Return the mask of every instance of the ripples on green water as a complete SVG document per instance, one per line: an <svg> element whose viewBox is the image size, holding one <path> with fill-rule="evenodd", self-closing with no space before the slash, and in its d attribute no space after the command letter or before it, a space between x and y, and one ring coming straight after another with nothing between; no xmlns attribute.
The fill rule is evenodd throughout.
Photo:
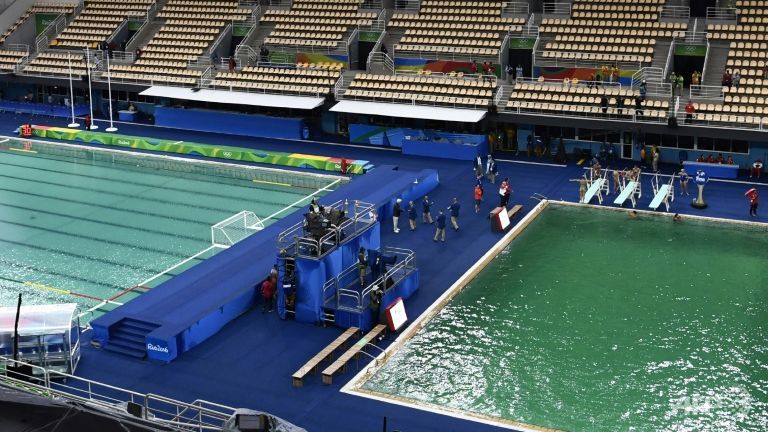
<svg viewBox="0 0 768 432"><path fill-rule="evenodd" d="M768 240L767 231L688 221L674 224L670 219L649 217L629 221L624 213L555 206L551 206L436 317L363 386L368 389L500 418L571 431L768 431L768 344L766 337L768 289Z"/></svg>

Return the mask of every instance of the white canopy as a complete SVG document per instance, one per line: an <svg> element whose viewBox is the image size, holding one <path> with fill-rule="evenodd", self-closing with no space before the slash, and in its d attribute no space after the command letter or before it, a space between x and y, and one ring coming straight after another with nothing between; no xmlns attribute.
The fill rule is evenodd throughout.
<svg viewBox="0 0 768 432"><path fill-rule="evenodd" d="M323 104L324 99L317 97L295 96L273 94L201 89L194 91L190 88L163 86L153 86L139 93L144 96L165 97L177 99L208 102L283 108L304 109L313 109Z"/></svg>
<svg viewBox="0 0 768 432"><path fill-rule="evenodd" d="M55 334L67 332L71 329L73 316L78 304L72 303L65 304L37 305L22 305L20 312L19 326L18 329L20 335L32 335ZM13 334L17 307L0 307L0 334Z"/></svg>
<svg viewBox="0 0 768 432"><path fill-rule="evenodd" d="M331 111L338 112L388 116L404 118L413 118L431 120L440 120L458 122L476 123L486 116L487 111L483 110L452 108L420 105L388 103L342 100L329 110Z"/></svg>

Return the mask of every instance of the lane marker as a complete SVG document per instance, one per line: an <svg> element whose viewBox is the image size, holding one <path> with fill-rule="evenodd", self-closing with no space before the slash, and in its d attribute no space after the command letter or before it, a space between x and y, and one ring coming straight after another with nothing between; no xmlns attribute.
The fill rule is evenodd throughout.
<svg viewBox="0 0 768 432"><path fill-rule="evenodd" d="M35 154L38 153L38 152L34 150L30 150L18 148L9 147L8 149L12 151L22 152L27 153L31 153Z"/></svg>
<svg viewBox="0 0 768 432"><path fill-rule="evenodd" d="M280 186L291 187L292 185L288 183L275 182L269 181L252 179L254 180L251 180L255 183L265 184L274 185Z"/></svg>

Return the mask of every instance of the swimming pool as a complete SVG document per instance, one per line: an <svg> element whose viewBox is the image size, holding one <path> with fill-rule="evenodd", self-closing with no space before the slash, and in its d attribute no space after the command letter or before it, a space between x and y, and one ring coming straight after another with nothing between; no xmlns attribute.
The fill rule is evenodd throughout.
<svg viewBox="0 0 768 432"><path fill-rule="evenodd" d="M348 180L339 177L127 152L6 138L0 140L0 305L14 305L20 292L25 304L71 302L76 300L82 311L101 305L89 319L130 299L218 252L220 248L212 247L211 226L244 210L251 211L268 225L309 203L311 197L324 195ZM106 299L113 299L113 303L101 304Z"/></svg>
<svg viewBox="0 0 768 432"><path fill-rule="evenodd" d="M519 235L468 282L467 286L411 338L395 344L396 349L382 366L362 373L344 390L446 413L523 427L578 431L656 430L717 431L763 430L768 422L768 312L764 306L768 291L768 239L765 226L686 219L676 224L668 217L642 213L639 220L629 220L624 211L549 204Z"/></svg>

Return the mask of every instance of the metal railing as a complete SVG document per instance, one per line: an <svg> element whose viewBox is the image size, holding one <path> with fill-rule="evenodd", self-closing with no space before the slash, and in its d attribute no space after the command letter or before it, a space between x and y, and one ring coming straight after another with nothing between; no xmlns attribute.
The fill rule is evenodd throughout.
<svg viewBox="0 0 768 432"><path fill-rule="evenodd" d="M25 44L2 44L4 45L0 46L0 51L19 51L26 52L28 56L30 53L30 46Z"/></svg>
<svg viewBox="0 0 768 432"><path fill-rule="evenodd" d="M473 61L482 60L495 59L497 56L493 54L481 55L466 53L457 53L453 51L458 47L446 46L440 48L446 49L443 51L424 51L420 49L416 50L397 50L398 44L394 44L393 49L393 58L398 57L405 57L435 60Z"/></svg>
<svg viewBox="0 0 768 432"><path fill-rule="evenodd" d="M557 57L543 57L543 51L537 51L534 58L539 63L533 63L548 66L582 68L590 68L594 69L599 68L607 64L614 64L623 70L638 70L644 68L644 62L632 62L605 60L573 59L568 59Z"/></svg>
<svg viewBox="0 0 768 432"><path fill-rule="evenodd" d="M529 2L520 2L511 1L503 3L502 8L502 14L520 14L529 15Z"/></svg>
<svg viewBox="0 0 768 432"><path fill-rule="evenodd" d="M683 6L662 6L660 18L671 19L679 19L690 20L690 8Z"/></svg>
<svg viewBox="0 0 768 432"><path fill-rule="evenodd" d="M642 114L639 114L634 105L624 106L620 115L617 107L609 107L606 113L592 111L586 108L593 108L589 105L566 104L562 103L550 102L549 105L557 105L557 109L547 108L540 103L534 105L528 104L524 105L521 101L513 100L508 102L504 110L505 113L548 115L550 116L580 118L587 118L597 120L603 120L652 123L667 123L666 111L663 116L654 115L650 115L651 112L657 112L662 110L643 106L642 110Z"/></svg>
<svg viewBox="0 0 768 432"><path fill-rule="evenodd" d="M36 38L35 43L35 48L37 53L49 47L50 41L63 31L67 24L66 21L66 16L63 14L59 14L57 18L50 23Z"/></svg>
<svg viewBox="0 0 768 432"><path fill-rule="evenodd" d="M737 20L737 8L726 8L710 7L706 7L706 16L708 20Z"/></svg>
<svg viewBox="0 0 768 432"><path fill-rule="evenodd" d="M571 15L571 3L544 2L543 5L543 14L554 14Z"/></svg>
<svg viewBox="0 0 768 432"><path fill-rule="evenodd" d="M675 35L674 40L679 42L681 38L685 43L704 44L707 40L707 32L700 32L693 30L695 31L688 31L681 35Z"/></svg>
<svg viewBox="0 0 768 432"><path fill-rule="evenodd" d="M360 291L346 288L355 282L358 269L357 264L353 264L327 283L328 287L324 286L324 298L332 289L335 293L336 303L336 309L347 310L360 313L368 306L366 302L372 292L381 289L385 294L416 270L415 253L408 249L389 247L383 247L380 252L380 256L393 256L397 257L395 264L386 269L384 273Z"/></svg>
<svg viewBox="0 0 768 432"><path fill-rule="evenodd" d="M566 79L548 79L540 77L539 78L521 77L517 77L514 83L537 84L562 87L565 86L572 86L576 85L589 88L604 88L608 87L622 89L623 87L620 82L596 81L580 80L573 84L573 81Z"/></svg>
<svg viewBox="0 0 768 432"><path fill-rule="evenodd" d="M723 102L724 98L723 86L694 85L691 85L689 89L689 95L690 99L694 99L698 100L703 99L716 101Z"/></svg>
<svg viewBox="0 0 768 432"><path fill-rule="evenodd" d="M342 243L371 226L376 220L374 205L369 203L355 200L351 205L351 213L349 203L345 200L322 206L326 212L332 210L343 211L346 217L338 226L329 228L325 234L318 238L311 237L305 230L306 225L304 220L288 228L279 234L276 241L278 250L286 252L290 255L303 257L318 258L335 249L336 244Z"/></svg>
<svg viewBox="0 0 768 432"><path fill-rule="evenodd" d="M706 51L701 74L700 79L700 84L703 84L705 82L705 78L707 73L707 68L706 66L709 58L711 45L709 39L707 39L706 44Z"/></svg>
<svg viewBox="0 0 768 432"><path fill-rule="evenodd" d="M341 93L338 98L344 100L367 101L384 102L403 105L403 104L412 105L442 107L446 108L469 109L487 110L491 103L491 100L484 104L474 103L469 104L458 102L463 96L443 96L443 101L426 100L422 98L422 95L417 95L413 93L402 93L385 91L386 96L382 94L374 96L349 95L348 90ZM477 97L471 97L471 100L477 100Z"/></svg>
<svg viewBox="0 0 768 432"><path fill-rule="evenodd" d="M200 400L188 403L149 393L145 394L60 372L0 356L0 372L0 383L27 393L31 393L44 398L59 399L93 405L110 411L127 413L125 406L129 402L143 407L139 418L163 428L169 428L176 431L208 431L221 430L225 422L236 412L235 408ZM25 375L8 368L9 365L21 365L31 368L32 375Z"/></svg>
<svg viewBox="0 0 768 432"><path fill-rule="evenodd" d="M665 65L663 71L663 79L667 79L665 78L668 77L670 71L669 70L673 56L675 48L676 42L674 38L670 44L669 49L666 60L665 61Z"/></svg>
<svg viewBox="0 0 768 432"><path fill-rule="evenodd" d="M199 82L199 87L201 88L205 88L210 82L213 78L215 74L215 69L213 66L209 66L203 73L200 77Z"/></svg>

